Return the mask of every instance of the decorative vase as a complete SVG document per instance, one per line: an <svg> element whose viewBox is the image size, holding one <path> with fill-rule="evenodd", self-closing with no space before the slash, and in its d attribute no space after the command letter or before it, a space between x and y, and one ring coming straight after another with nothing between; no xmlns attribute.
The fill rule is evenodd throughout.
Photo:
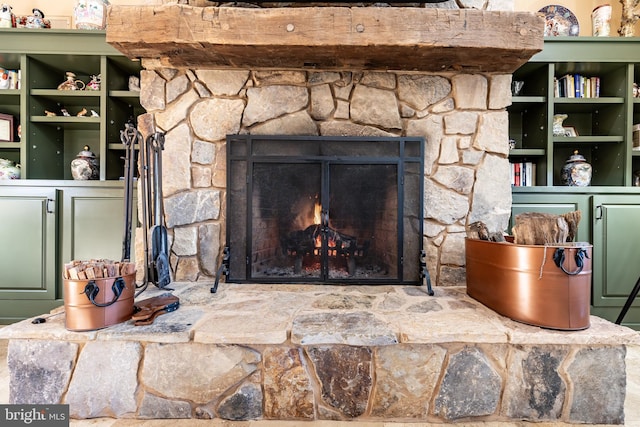
<svg viewBox="0 0 640 427"><path fill-rule="evenodd" d="M78 0L78 1L74 9L75 25L77 29L96 30L104 30L106 26L107 7L109 4L108 0Z"/></svg>
<svg viewBox="0 0 640 427"><path fill-rule="evenodd" d="M99 179L99 165L95 155L90 150L89 146L85 145L82 151L80 151L76 157L71 163L71 173L74 180L95 180Z"/></svg>
<svg viewBox="0 0 640 427"><path fill-rule="evenodd" d="M20 165L19 165L12 161L7 159L0 158L0 180L20 179L21 173Z"/></svg>
<svg viewBox="0 0 640 427"><path fill-rule="evenodd" d="M602 4L593 9L591 16L592 18L592 30L593 36L600 37L608 37L610 34L610 25L612 10L611 4Z"/></svg>
<svg viewBox="0 0 640 427"><path fill-rule="evenodd" d="M85 88L85 84L82 80L76 79L75 73L71 72L65 72L66 80L59 84L57 88L59 90L82 90Z"/></svg>
<svg viewBox="0 0 640 427"><path fill-rule="evenodd" d="M562 184L568 186L572 186L585 187L590 185L592 174L592 167L580 153L576 149L573 154L567 160L561 171L561 176Z"/></svg>

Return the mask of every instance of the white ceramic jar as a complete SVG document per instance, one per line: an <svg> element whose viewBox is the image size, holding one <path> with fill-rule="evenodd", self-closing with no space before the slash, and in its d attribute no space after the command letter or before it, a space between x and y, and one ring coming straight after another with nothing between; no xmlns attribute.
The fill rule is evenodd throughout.
<svg viewBox="0 0 640 427"><path fill-rule="evenodd" d="M109 4L108 0L79 0L74 8L75 26L77 29L98 30L102 30L106 28L107 7Z"/></svg>

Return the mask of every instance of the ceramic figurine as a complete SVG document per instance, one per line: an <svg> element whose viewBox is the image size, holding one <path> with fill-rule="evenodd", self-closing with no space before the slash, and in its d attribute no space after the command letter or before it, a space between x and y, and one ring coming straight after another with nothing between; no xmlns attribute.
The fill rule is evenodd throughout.
<svg viewBox="0 0 640 427"><path fill-rule="evenodd" d="M16 23L17 24L15 15L12 12L12 7L7 4L3 4L0 9L0 28L11 28L16 27Z"/></svg>
<svg viewBox="0 0 640 427"><path fill-rule="evenodd" d="M46 110L44 110L46 116L49 117L53 117L58 115L54 112Z"/></svg>
<svg viewBox="0 0 640 427"><path fill-rule="evenodd" d="M70 117L70 113L64 108L62 108L61 111L62 115L66 117Z"/></svg>
<svg viewBox="0 0 640 427"><path fill-rule="evenodd" d="M101 75L99 74L97 75L93 75L92 74L91 79L87 85L86 83L85 90L92 90L99 91L101 87Z"/></svg>
<svg viewBox="0 0 640 427"><path fill-rule="evenodd" d="M83 81L76 79L75 73L71 72L66 72L66 80L57 86L57 90L82 90L86 87Z"/></svg>
<svg viewBox="0 0 640 427"><path fill-rule="evenodd" d="M82 110L75 115L78 117L82 117L86 116L87 112L86 108L82 108Z"/></svg>
<svg viewBox="0 0 640 427"><path fill-rule="evenodd" d="M102 30L106 28L106 23L107 7L110 3L106 0L79 0L74 8L75 22L76 29L97 30Z"/></svg>
<svg viewBox="0 0 640 427"><path fill-rule="evenodd" d="M45 19L44 13L39 8L33 8L32 11L33 14L29 16L21 18L21 25L27 28L50 28L51 26L50 21Z"/></svg>
<svg viewBox="0 0 640 427"><path fill-rule="evenodd" d="M7 4L3 4L0 8L0 28L9 28L16 27L16 23L17 24L15 15L12 12L12 7Z"/></svg>
<svg viewBox="0 0 640 427"><path fill-rule="evenodd" d="M141 88L140 87L140 78L136 76L130 76L128 82L128 87L130 91L133 91L140 92Z"/></svg>
<svg viewBox="0 0 640 427"><path fill-rule="evenodd" d="M85 145L82 151L80 151L76 157L71 163L71 171L73 179L78 180L95 180L99 179L99 167L98 162L94 153L90 151L90 146Z"/></svg>
<svg viewBox="0 0 640 427"><path fill-rule="evenodd" d="M21 172L20 165L15 163L11 160L0 158L0 180L16 179L20 179Z"/></svg>
<svg viewBox="0 0 640 427"><path fill-rule="evenodd" d="M561 171L561 178L563 185L570 186L585 187L590 185L592 174L592 168L590 164L586 162L586 160L583 156L579 154L578 150L575 150L572 156L569 157L566 162Z"/></svg>
<svg viewBox="0 0 640 427"><path fill-rule="evenodd" d="M90 110L91 116L92 117L100 117L98 113L94 110Z"/></svg>
<svg viewBox="0 0 640 427"><path fill-rule="evenodd" d="M563 125L564 120L569 116L566 114L555 114L553 117L553 122L552 131L554 136L563 136L565 135L565 131Z"/></svg>

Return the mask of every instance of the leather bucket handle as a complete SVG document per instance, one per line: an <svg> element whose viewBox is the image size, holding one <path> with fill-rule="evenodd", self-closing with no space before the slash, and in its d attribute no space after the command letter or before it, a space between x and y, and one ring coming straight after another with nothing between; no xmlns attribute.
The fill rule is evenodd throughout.
<svg viewBox="0 0 640 427"><path fill-rule="evenodd" d="M575 257L575 261L577 268L575 271L571 272L567 271L564 266L565 257L565 253L564 248L557 248L553 255L553 259L557 267L561 268L563 272L569 275L576 275L580 273L583 269L584 265L584 257L589 258L587 251L583 248L579 248L576 252Z"/></svg>
<svg viewBox="0 0 640 427"><path fill-rule="evenodd" d="M105 303L96 303L95 298L98 294L100 289L93 280L89 281L85 287L83 292L88 298L92 304L98 307L105 307L109 306L113 304L118 300L122 293L125 287L125 280L121 277L117 277L112 286L112 292L114 293L114 297L111 302Z"/></svg>

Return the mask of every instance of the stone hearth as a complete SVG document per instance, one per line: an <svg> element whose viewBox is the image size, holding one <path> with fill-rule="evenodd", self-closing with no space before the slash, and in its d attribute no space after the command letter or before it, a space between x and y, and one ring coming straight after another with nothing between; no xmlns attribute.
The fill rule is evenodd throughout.
<svg viewBox="0 0 640 427"><path fill-rule="evenodd" d="M180 310L160 316L153 325L136 327L130 321L95 332L70 332L65 329L63 309L44 316L46 323L34 324L29 319L0 329L0 338L9 339L10 403L68 403L72 418L106 417L147 419L176 418L243 420L340 420L453 423L487 421L538 421L601 424L623 424L626 380L625 357L628 345L640 345L638 333L593 316L591 328L578 332L551 331L521 324L498 315L467 296L463 287L437 288L435 297L428 297L422 287L378 286L315 286L223 285L217 294L209 293L210 284L175 283L175 293L181 300ZM162 291L149 288L144 299Z"/></svg>

